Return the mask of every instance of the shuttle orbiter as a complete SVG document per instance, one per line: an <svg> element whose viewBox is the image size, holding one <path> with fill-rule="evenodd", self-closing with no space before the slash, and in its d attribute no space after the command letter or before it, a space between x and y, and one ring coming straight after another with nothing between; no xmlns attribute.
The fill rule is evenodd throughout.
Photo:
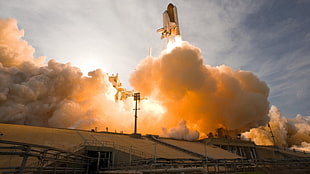
<svg viewBox="0 0 310 174"><path fill-rule="evenodd" d="M180 32L178 18L177 9L174 5L170 3L167 7L167 10L164 11L163 16L163 28L158 29L157 32L163 33L162 34L161 39L166 38L168 38L178 36L180 35Z"/></svg>

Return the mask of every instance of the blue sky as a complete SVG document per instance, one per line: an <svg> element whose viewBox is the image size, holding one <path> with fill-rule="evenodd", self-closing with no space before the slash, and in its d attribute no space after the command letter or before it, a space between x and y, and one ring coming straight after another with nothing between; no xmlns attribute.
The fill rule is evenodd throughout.
<svg viewBox="0 0 310 174"><path fill-rule="evenodd" d="M214 66L225 64L236 69L251 71L268 84L270 91L269 101L271 105L277 105L285 117L295 117L297 113L306 116L310 116L310 13L310 0L250 0L246 1L228 0L198 0L194 1L174 0L173 3L177 6L179 15L181 33L184 40L201 49L205 63ZM64 1L48 0L9 0L0 0L0 19L15 18L18 22L19 28L25 31L25 40L36 49L35 56L46 56L47 60L55 59L59 62L65 63L70 62L81 69L84 73L99 68L108 73L119 73L125 86L129 88L128 79L130 74L141 60L148 55L148 49L152 47L152 55L157 57L165 47L166 42L160 39L160 34L155 31L162 26L162 13L170 1L162 0L158 1L146 0L68 0Z"/></svg>

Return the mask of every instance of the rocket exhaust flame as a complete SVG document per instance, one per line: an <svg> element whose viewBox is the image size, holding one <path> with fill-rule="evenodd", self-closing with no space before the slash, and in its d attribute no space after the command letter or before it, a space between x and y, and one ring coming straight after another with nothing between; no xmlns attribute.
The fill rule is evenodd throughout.
<svg viewBox="0 0 310 174"><path fill-rule="evenodd" d="M281 145L307 147L310 142L310 117L299 116L294 119L287 119L283 117L275 117L271 113L267 116L269 108L268 96L270 91L265 82L261 81L251 72L236 70L224 65L213 67L204 63L200 50L187 42L182 41L180 37L175 37L175 41L162 54L155 58L150 56L142 60L130 77L130 84L144 96L148 96L148 100L142 100L140 104L139 119L139 133L145 133L160 134L177 138L191 140L205 135L218 128L223 128L227 130L248 131L243 135L261 144L270 144L267 129L259 126L265 126L269 120L277 142ZM109 81L108 76L99 69L88 73L90 77L84 77L79 69L68 64L64 64L51 60L45 66L43 57L33 58L34 49L25 41L20 39L23 35L23 30L18 30L16 20L10 19L4 20L0 19L0 122L51 127L90 129L96 127L102 130L122 131L126 133L132 133L133 117L132 109L134 104L132 98L116 103L115 96L116 90ZM270 112L278 112L272 106Z"/></svg>
<svg viewBox="0 0 310 174"><path fill-rule="evenodd" d="M168 41L167 46L165 51L166 53L170 53L172 49L174 49L176 47L181 47L183 41L182 40L181 36L179 35L180 36L170 37L169 36Z"/></svg>

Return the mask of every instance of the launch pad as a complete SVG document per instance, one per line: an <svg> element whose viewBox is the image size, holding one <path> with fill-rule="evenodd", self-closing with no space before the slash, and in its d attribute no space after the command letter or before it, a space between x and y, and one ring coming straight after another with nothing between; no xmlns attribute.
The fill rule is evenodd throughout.
<svg viewBox="0 0 310 174"><path fill-rule="evenodd" d="M0 173L12 173L95 173L183 173L229 173L244 172L267 173L305 173L310 171L310 154L300 151L274 146L259 146L250 141L246 141L229 137L225 135L221 136L219 132L216 138L210 137L205 139L194 141L177 140L170 138L166 138L151 134L143 135L139 134L137 130L137 112L138 108L137 104L140 99L140 94L133 91L127 91L120 82L117 74L107 77L116 91L114 98L116 103L129 97L133 97L135 102L135 116L134 133L132 134L109 132L107 126L106 131L98 132L96 128L89 131L85 130L28 126L8 124L0 123ZM167 38L168 40L180 37L180 30L177 9L173 4L169 4L163 15L163 27L158 30L161 34L162 39ZM48 115L41 111L37 116L47 115L51 116L51 110ZM24 104L24 103L13 102L13 105ZM42 106L34 102L33 104L39 107ZM44 117L45 122L50 117ZM32 111L32 106L27 109ZM267 98L268 94L262 96ZM21 95L22 98L27 95ZM10 119L8 122L13 123ZM36 121L34 124L39 125ZM269 123L268 125L272 134Z"/></svg>
<svg viewBox="0 0 310 174"><path fill-rule="evenodd" d="M197 141L193 141L177 140L169 138L164 138L154 135L143 135L139 138L126 134L110 132L98 132L81 130L50 128L5 124L0 124L0 130L2 134L0 141L0 171L3 173L183 173L229 173L251 171L271 172L275 170L280 170L292 171L299 170L306 171L310 169L310 154L272 146L257 146L253 142L234 139L210 138Z"/></svg>

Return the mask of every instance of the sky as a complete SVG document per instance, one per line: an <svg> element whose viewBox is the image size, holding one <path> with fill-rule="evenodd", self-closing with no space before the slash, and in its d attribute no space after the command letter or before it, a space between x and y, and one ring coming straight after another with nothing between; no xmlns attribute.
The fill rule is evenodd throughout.
<svg viewBox="0 0 310 174"><path fill-rule="evenodd" d="M216 66L224 64L233 68L252 72L262 80L266 82L270 89L269 100L271 105L276 105L285 117L294 117L298 114L309 116L310 110L310 0L250 0L246 1L228 0L197 0L193 1L177 0L172 1L160 0L68 0L64 1L48 0L0 0L0 19L13 18L17 20L19 29L23 29L25 33L24 39L36 49L35 57L46 56L47 61L53 59L62 63L69 63L80 68L85 75L90 71L100 68L105 72L111 74L119 73L122 82L127 89L131 89L128 81L129 77L141 60L149 54L149 47L152 51L152 56L156 57L165 49L166 41L160 39L161 33L155 33L157 29L162 27L162 14L170 1L177 6L180 24L180 29L183 40L187 41L201 50L205 64Z"/></svg>

